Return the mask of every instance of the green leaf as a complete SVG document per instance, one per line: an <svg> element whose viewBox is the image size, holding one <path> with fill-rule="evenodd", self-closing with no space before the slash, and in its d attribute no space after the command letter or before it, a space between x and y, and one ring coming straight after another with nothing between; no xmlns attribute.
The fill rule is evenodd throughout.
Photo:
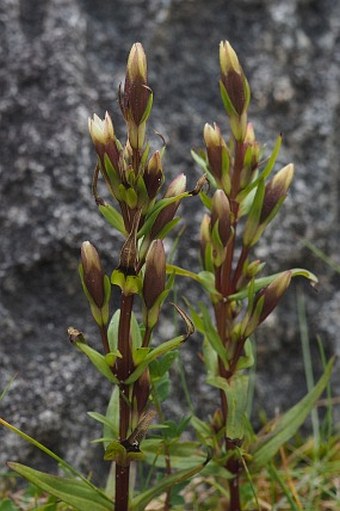
<svg viewBox="0 0 340 511"><path fill-rule="evenodd" d="M108 204L101 204L103 205L99 205L99 210L100 212L110 225L116 229L120 232L125 236L127 236L127 233L124 224L123 218L122 216L115 208Z"/></svg>
<svg viewBox="0 0 340 511"><path fill-rule="evenodd" d="M244 374L235 375L235 376L228 381L221 377L220 376L207 378L207 383L223 390L226 396L228 407L228 412L226 428L227 436L233 439L240 439L244 436L245 422L245 418L247 406L248 388L249 376Z"/></svg>
<svg viewBox="0 0 340 511"><path fill-rule="evenodd" d="M249 193L251 191L258 185L261 180L265 181L272 171L274 167L277 158L279 154L282 142L282 137L283 136L279 135L276 140L273 150L268 160L267 164L263 170L257 178L238 194L237 199L242 202Z"/></svg>
<svg viewBox="0 0 340 511"><path fill-rule="evenodd" d="M170 340L162 343L158 346L150 351L144 359L136 368L132 373L125 381L124 383L128 385L136 381L152 361L157 359L158 357L167 353L170 351L175 349L186 340L187 336L185 335L181 335Z"/></svg>
<svg viewBox="0 0 340 511"><path fill-rule="evenodd" d="M84 483L84 482L74 478L66 478L58 476L49 475L18 463L8 462L9 467L23 477L43 490L80 511L112 511L113 507L113 502L107 498L104 494L96 491Z"/></svg>
<svg viewBox="0 0 340 511"><path fill-rule="evenodd" d="M160 378L164 376L169 370L172 365L177 358L179 353L176 349L167 353L163 356L158 359L153 361L150 365L150 374L153 379Z"/></svg>
<svg viewBox="0 0 340 511"><path fill-rule="evenodd" d="M90 487L93 490L101 494L103 493L71 465L62 458L56 454L51 450L33 438L0 417L0 424L15 433L29 443L33 445L39 449L57 462L64 471L68 473L71 473L83 481L83 483Z"/></svg>
<svg viewBox="0 0 340 511"><path fill-rule="evenodd" d="M167 476L163 477L161 481L150 489L146 491L141 493L132 500L132 505L131 507L132 511L144 511L147 504L154 498L161 493L179 483L187 480L191 478L202 470L205 464L201 463L191 468L182 470Z"/></svg>
<svg viewBox="0 0 340 511"><path fill-rule="evenodd" d="M215 351L216 351L223 363L226 368L228 367L227 351L216 329L216 328L211 319L211 315L207 307L202 304L201 303L200 308L202 312L203 325L205 336Z"/></svg>
<svg viewBox="0 0 340 511"><path fill-rule="evenodd" d="M311 281L312 286L317 285L318 281L317 277L311 272L305 269L299 268L294 268L288 271L292 271L292 277L302 276L302 277L306 278ZM254 291L257 292L269 285L276 278L283 272L278 272L280 273L273 274L269 276L260 278L259 279L255 279L254 284ZM233 301L240 301L248 297L250 283L247 287L238 292L228 296L228 300Z"/></svg>
<svg viewBox="0 0 340 511"><path fill-rule="evenodd" d="M159 214L164 208L173 203L181 201L184 197L188 197L190 195L189 192L184 192L176 196L163 198L156 202L152 209L148 213L145 220L143 225L137 234L138 239L140 238L149 232L151 228Z"/></svg>
<svg viewBox="0 0 340 511"><path fill-rule="evenodd" d="M116 431L111 421L104 415L97 412L90 412L92 411L86 413L95 420L100 423L106 426L111 432L111 433Z"/></svg>
<svg viewBox="0 0 340 511"><path fill-rule="evenodd" d="M107 333L110 350L114 352L114 351L118 349L118 329L120 313L120 309L118 309L112 316L109 324Z"/></svg>
<svg viewBox="0 0 340 511"><path fill-rule="evenodd" d="M118 384L119 382L112 372L106 360L105 356L95 350L84 342L75 340L74 343L80 351L81 351L85 354L100 373L104 376L112 383Z"/></svg>
<svg viewBox="0 0 340 511"><path fill-rule="evenodd" d="M112 438L118 438L119 434L119 387L115 386L113 389L108 406L106 412L106 419L109 425L108 427L105 421L103 429L103 435L106 439L107 437ZM107 447L107 443L104 442L104 447Z"/></svg>
<svg viewBox="0 0 340 511"><path fill-rule="evenodd" d="M215 187L216 187L216 183L214 177L210 174L206 160L195 151L193 150L191 150L191 155L194 160L204 171L205 172L209 174L209 178L211 176L213 182Z"/></svg>
<svg viewBox="0 0 340 511"><path fill-rule="evenodd" d="M7 499L1 500L0 505L0 511L20 511L20 510L11 500L6 498Z"/></svg>
<svg viewBox="0 0 340 511"><path fill-rule="evenodd" d="M313 389L293 407L276 421L271 431L263 436L259 438L252 451L253 456L252 465L259 468L267 464L275 455L281 446L293 436L304 422L328 383L332 372L334 361L334 357L328 363L323 374Z"/></svg>

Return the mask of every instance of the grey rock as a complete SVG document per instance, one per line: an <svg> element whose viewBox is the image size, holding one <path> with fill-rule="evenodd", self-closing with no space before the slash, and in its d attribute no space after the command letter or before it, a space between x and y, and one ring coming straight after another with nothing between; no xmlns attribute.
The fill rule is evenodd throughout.
<svg viewBox="0 0 340 511"><path fill-rule="evenodd" d="M151 85L156 95L150 127L164 135L168 145L167 170L168 180L183 170L192 186L200 173L190 157L190 148L202 146L203 123L217 121L226 133L226 122L218 92L218 42L228 38L238 53L252 87L253 99L250 116L259 139L271 146L280 131L285 135L279 163L295 162L296 174L295 183L280 215L257 248L257 256L268 261L267 272L301 265L317 273L321 281L317 294L301 283L306 299L312 349L317 375L321 368L315 339L321 335L328 355L339 350L340 315L337 310L339 274L313 254L302 242L306 238L339 264L339 155L340 4L331 0L194 0L133 0L98 2L91 0L2 0L0 8L0 115L1 172L0 317L0 390L15 376L7 396L0 403L1 415L68 459L85 472L94 469L94 479L101 482L107 468L101 460L100 447L88 448L87 440L101 436L100 427L85 414L89 410L105 412L109 388L67 340L66 329L70 324L84 330L95 347L100 344L80 287L77 271L80 243L89 238L99 249L108 272L116 265L120 236L113 234L98 213L89 189L95 158L87 132L87 117L95 112L102 116L106 109L111 112L119 135L124 131L116 99L118 84L123 80L126 58L131 44L140 39L148 54ZM271 414L292 404L305 392L295 293L293 288L258 335L258 377L256 385L257 410L264 407ZM206 415L211 409L211 391L204 383L204 373L194 372L200 347L198 336L183 348L183 359L189 382L195 389L195 403ZM53 470L53 465L34 448L1 429L0 464L11 458ZM201 213L196 203L183 205L190 221L176 257L184 267L197 268L197 236ZM169 413L187 413L187 406L175 385ZM179 291L195 301L200 298L200 290L181 282ZM159 337L171 335L171 323L166 317ZM339 390L340 382L338 376L333 387ZM201 398L196 391L197 384L202 389Z"/></svg>

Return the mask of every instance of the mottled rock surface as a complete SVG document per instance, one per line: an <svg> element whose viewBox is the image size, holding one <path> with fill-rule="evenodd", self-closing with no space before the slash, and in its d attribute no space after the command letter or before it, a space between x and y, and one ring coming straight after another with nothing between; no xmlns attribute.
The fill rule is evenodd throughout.
<svg viewBox="0 0 340 511"><path fill-rule="evenodd" d="M80 289L77 270L80 243L88 238L100 249L108 272L116 263L118 242L97 212L90 193L91 173L95 160L87 132L87 117L94 112L102 115L107 108L112 114L119 133L123 128L116 101L118 84L123 80L126 57L133 41L142 41L149 57L150 83L155 93L155 104L149 127L163 134L168 144L167 165L168 179L183 170L192 186L198 174L190 156L190 149L202 145L202 129L205 121L226 125L218 90L218 42L228 38L238 53L252 87L253 98L250 116L259 139L271 145L279 132L284 132L284 144L279 163L296 162L296 177L292 191L281 214L257 249L257 255L268 260L267 272L293 266L305 266L319 275L320 285L318 294L301 284L305 296L315 368L320 368L316 339L320 335L329 354L340 350L338 336L340 329L339 275L304 246L303 240L309 240L340 265L339 246L339 160L340 4L331 0L106 0L2 0L0 7L0 113L1 174L0 315L0 390L15 376L9 392L0 404L1 415L37 438L85 471L95 463L97 478L104 470L99 447L87 449L87 440L100 436L100 429L86 414L87 409L104 412L109 388L67 341L66 329L70 324L83 329L96 344L96 333ZM294 287L258 336L258 376L256 395L258 405L270 411L294 403L305 391ZM48 459L7 432L0 430L0 463L13 458L50 468ZM190 220L177 257L184 266L197 269L197 232L201 214L196 202L184 204ZM189 382L204 384L204 375L193 374L200 342L196 337L182 350ZM174 395L172 412L185 414L186 406ZM201 410L209 411L208 389L203 387ZM182 284L184 293L196 300L199 291ZM160 335L167 337L171 322L166 319ZM339 389L339 377L334 386Z"/></svg>

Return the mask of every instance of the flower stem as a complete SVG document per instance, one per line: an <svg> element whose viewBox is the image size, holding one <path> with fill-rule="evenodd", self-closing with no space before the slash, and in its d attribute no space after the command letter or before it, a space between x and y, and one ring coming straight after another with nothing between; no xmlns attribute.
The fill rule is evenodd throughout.
<svg viewBox="0 0 340 511"><path fill-rule="evenodd" d="M123 358L117 359L116 372L118 379L123 382L131 372L133 368L130 340L130 327L132 308L134 295L126 295L122 292L121 299L120 315L118 329L118 348ZM116 463L115 500L115 511L128 511L129 491L129 483L130 469L129 465L126 466ZM120 441L125 440L128 434L130 419L130 411L129 388L130 387L121 382L120 387L119 410L119 433Z"/></svg>

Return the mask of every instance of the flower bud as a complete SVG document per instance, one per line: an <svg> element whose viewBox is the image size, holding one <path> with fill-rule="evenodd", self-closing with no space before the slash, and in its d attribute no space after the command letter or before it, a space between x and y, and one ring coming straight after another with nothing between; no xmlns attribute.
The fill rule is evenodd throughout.
<svg viewBox="0 0 340 511"><path fill-rule="evenodd" d="M211 247L210 224L211 220L209 214L204 214L201 224L200 229L200 247L202 263L204 268L207 269L208 265L208 255Z"/></svg>
<svg viewBox="0 0 340 511"><path fill-rule="evenodd" d="M151 309L157 299L165 289L166 273L166 260L163 242L160 240L154 240L151 244L146 256L145 267L145 271L143 283L143 291L142 291L145 304L147 309Z"/></svg>
<svg viewBox="0 0 340 511"><path fill-rule="evenodd" d="M88 241L82 242L81 251L81 263L83 271L83 275L84 283L89 294L96 306L100 309L103 307L105 298L104 283L104 275L98 253L94 246Z"/></svg>
<svg viewBox="0 0 340 511"><path fill-rule="evenodd" d="M147 109L151 92L151 91L147 85L147 62L145 53L141 43L135 43L132 47L128 58L126 75L124 87L124 92L122 102L123 113L126 120L133 120L137 127L141 123Z"/></svg>
<svg viewBox="0 0 340 511"><path fill-rule="evenodd" d="M236 54L228 41L221 41L219 49L219 53L221 73L221 82L229 99L230 105L228 115L235 113L239 116L245 113L248 107L250 98L250 93L249 86Z"/></svg>
<svg viewBox="0 0 340 511"><path fill-rule="evenodd" d="M212 126L206 122L204 129L204 139L207 150L207 153L210 169L219 186L223 188L227 194L230 192L230 174L229 176L230 158L226 144L217 125Z"/></svg>
<svg viewBox="0 0 340 511"><path fill-rule="evenodd" d="M255 301L255 305L263 295L264 301L261 313L259 317L259 324L262 323L278 304L278 303L288 288L290 284L292 276L292 271L286 271L279 274L267 287L260 291L256 300Z"/></svg>
<svg viewBox="0 0 340 511"><path fill-rule="evenodd" d="M212 201L211 228L214 229L215 224L218 222L218 231L219 237L224 248L226 246L230 238L231 231L230 214L230 206L229 201L226 195L222 190L218 189L214 194Z"/></svg>
<svg viewBox="0 0 340 511"><path fill-rule="evenodd" d="M212 208L210 228L211 228L212 254L212 259L215 266L218 267L223 263L226 253L226 247L231 236L230 208L229 201L223 190L217 189L212 200Z"/></svg>
<svg viewBox="0 0 340 511"><path fill-rule="evenodd" d="M160 152L156 151L151 157L145 170L143 178L147 191L150 200L154 199L162 184L164 176L163 172Z"/></svg>
<svg viewBox="0 0 340 511"><path fill-rule="evenodd" d="M288 190L292 181L294 173L294 168L293 164L289 164L281 169L274 177L266 186L262 209L260 219L260 224L264 223L270 216L276 206L281 204L285 198Z"/></svg>
<svg viewBox="0 0 340 511"><path fill-rule="evenodd" d="M172 203L166 206L161 210L154 223L151 229L150 234L151 239L155 239L160 232L174 217L179 206L181 198L179 200ZM186 182L186 177L183 173L178 176L170 183L164 196L164 198L176 197L180 195L185 192Z"/></svg>
<svg viewBox="0 0 340 511"><path fill-rule="evenodd" d="M116 139L112 122L110 115L106 112L104 119L100 119L98 115L94 114L92 119L88 118L88 129L97 153L104 168L104 155L107 154L114 168L118 170L118 165L120 154L120 152L117 146L117 139Z"/></svg>

